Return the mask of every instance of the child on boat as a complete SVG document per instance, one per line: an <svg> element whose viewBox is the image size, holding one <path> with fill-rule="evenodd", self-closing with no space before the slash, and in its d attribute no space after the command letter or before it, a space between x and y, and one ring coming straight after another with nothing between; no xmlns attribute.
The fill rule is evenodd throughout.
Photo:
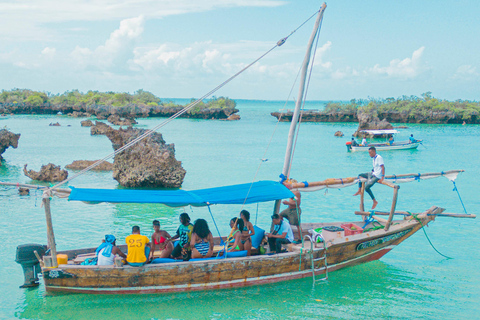
<svg viewBox="0 0 480 320"><path fill-rule="evenodd" d="M227 248L228 252L240 251L244 250L244 246L242 243L242 231L244 228L244 224L243 220L237 217L233 217L230 222L230 226L232 230L230 234L227 238Z"/></svg>
<svg viewBox="0 0 480 320"><path fill-rule="evenodd" d="M169 242L178 239L180 240L173 250L171 254L172 258L176 259L182 256L183 260L189 260L191 256L191 250L190 245L191 237L193 229L193 225L190 223L191 219L187 213L181 213L179 219L181 224L177 230L176 235L172 238L166 240Z"/></svg>

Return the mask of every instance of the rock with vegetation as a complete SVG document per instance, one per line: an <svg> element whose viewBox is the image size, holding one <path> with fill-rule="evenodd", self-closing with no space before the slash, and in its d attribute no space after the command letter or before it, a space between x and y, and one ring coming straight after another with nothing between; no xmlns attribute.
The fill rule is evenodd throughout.
<svg viewBox="0 0 480 320"><path fill-rule="evenodd" d="M336 131L334 135L334 136L339 137L343 137L344 136L343 132L339 131Z"/></svg>
<svg viewBox="0 0 480 320"><path fill-rule="evenodd" d="M0 96L0 113L25 114L62 114L77 117L88 117L94 114L98 120L103 120L114 114L122 118L159 117L169 117L186 107L170 102L163 102L157 97L151 93L143 90L138 90L134 94L124 93L89 91L85 94L75 90L66 92L60 95L52 95L25 89L15 89L11 91L3 90ZM238 112L234 101L225 97L214 97L206 102L202 101L190 110L179 116L186 118L209 119L226 119L231 115Z"/></svg>
<svg viewBox="0 0 480 320"><path fill-rule="evenodd" d="M1 131L0 129L0 166L2 165L1 162L3 159L2 155L8 147L18 148L18 143L20 136L20 134L16 134L11 132L6 129L2 129Z"/></svg>
<svg viewBox="0 0 480 320"><path fill-rule="evenodd" d="M431 92L423 93L421 98L414 96L403 96L400 98L375 99L365 100L352 100L348 103L343 103L331 102L327 104L324 110L307 110L302 113L302 121L325 122L359 122L358 116L360 111L365 110L370 110L376 113L378 117L392 123L416 123L439 124L461 124L464 122L467 124L480 124L480 102L462 100L450 101L437 99L431 96ZM293 112L284 112L286 113L275 112L271 114L282 121L291 121Z"/></svg>
<svg viewBox="0 0 480 320"><path fill-rule="evenodd" d="M129 148L115 155L113 167L113 176L122 186L129 187L153 187L176 188L181 187L186 171L181 167L181 162L175 159L175 153L174 144L166 144L161 134L156 132ZM122 147L147 131L144 129L135 129L130 127L125 129L107 131L106 134L112 143L114 151Z"/></svg>
<svg viewBox="0 0 480 320"><path fill-rule="evenodd" d="M98 161L98 160L91 161L89 160L76 160L70 164L65 166L66 169L77 170L82 170L88 167ZM112 171L113 169L113 164L109 162L105 161L102 162L102 163L91 169L91 170L98 171Z"/></svg>
<svg viewBox="0 0 480 320"><path fill-rule="evenodd" d="M46 165L42 165L41 169L37 172L33 170L27 170L27 164L25 164L24 169L24 174L33 180L51 182L56 182L65 180L68 176L68 171L63 169L59 166L50 163Z"/></svg>

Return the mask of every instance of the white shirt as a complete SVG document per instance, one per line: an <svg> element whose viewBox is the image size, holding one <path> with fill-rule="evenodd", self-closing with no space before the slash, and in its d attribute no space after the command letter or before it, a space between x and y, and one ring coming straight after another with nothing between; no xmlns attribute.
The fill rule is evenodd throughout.
<svg viewBox="0 0 480 320"><path fill-rule="evenodd" d="M114 263L115 256L113 253L108 257L103 256L103 251L107 248L102 248L104 249L101 249L98 255L98 258L97 265L113 265Z"/></svg>
<svg viewBox="0 0 480 320"><path fill-rule="evenodd" d="M381 166L385 165L384 164L383 158L380 155L376 154L374 158L373 156L373 175L380 179L382 178L382 170Z"/></svg>
<svg viewBox="0 0 480 320"><path fill-rule="evenodd" d="M288 240L291 242L295 241L294 240L294 237L293 232L290 225L289 221L285 218L283 218L282 221L281 225L276 225L274 226L274 230L278 230L278 235L281 235L286 232L287 233L286 238Z"/></svg>
<svg viewBox="0 0 480 320"><path fill-rule="evenodd" d="M363 138L361 143L364 145L366 145L366 138Z"/></svg>

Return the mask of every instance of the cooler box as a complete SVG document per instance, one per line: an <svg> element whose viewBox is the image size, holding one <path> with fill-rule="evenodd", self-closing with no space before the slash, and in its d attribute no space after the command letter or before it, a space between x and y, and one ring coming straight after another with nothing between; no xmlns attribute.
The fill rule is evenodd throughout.
<svg viewBox="0 0 480 320"><path fill-rule="evenodd" d="M357 234L361 234L363 231L363 229L355 224L351 223L347 223L349 224L343 224L340 226L344 229L345 235L346 236Z"/></svg>

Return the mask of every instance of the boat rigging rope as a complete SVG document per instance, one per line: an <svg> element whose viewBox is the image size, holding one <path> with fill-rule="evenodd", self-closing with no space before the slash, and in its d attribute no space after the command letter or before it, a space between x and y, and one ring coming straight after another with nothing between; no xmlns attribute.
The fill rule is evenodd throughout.
<svg viewBox="0 0 480 320"><path fill-rule="evenodd" d="M293 161L293 157L295 152L297 141L299 134L300 126L302 122L303 111L305 108L306 100L307 96L313 69L314 65L317 48L318 48L319 36L323 21L323 17L321 20L315 36L316 40L315 49L312 56L311 61L308 79L306 84L304 97L302 102L302 106L298 123L298 127L295 138L294 144L292 149L292 153L290 157L290 162L288 170L287 179L290 177L290 172L292 165Z"/></svg>
<svg viewBox="0 0 480 320"><path fill-rule="evenodd" d="M149 136L181 115L185 113L194 107L203 100L210 96L217 91L241 74L278 47L282 46L291 35L292 35L319 12L318 10L298 27L295 29L287 36L278 41L275 45L252 62L239 71L216 87L195 101L191 103L181 110L163 122L139 136L127 144L118 149L79 172L73 176L51 187L51 189L55 189L63 185L96 167L113 156L129 148Z"/></svg>
<svg viewBox="0 0 480 320"><path fill-rule="evenodd" d="M464 210L465 214L468 214L466 210L465 206L461 198L460 194L456 185L455 181L452 181L452 182L454 186L453 192L454 191L456 191L459 197L461 203Z"/></svg>
<svg viewBox="0 0 480 320"><path fill-rule="evenodd" d="M421 227L424 232L425 235L432 248L439 254L444 257L448 259L454 259L452 258L447 256L439 252L432 243L428 236L422 223L421 219L418 218L418 215L414 214L411 214L411 213L407 211L411 216L421 224Z"/></svg>

